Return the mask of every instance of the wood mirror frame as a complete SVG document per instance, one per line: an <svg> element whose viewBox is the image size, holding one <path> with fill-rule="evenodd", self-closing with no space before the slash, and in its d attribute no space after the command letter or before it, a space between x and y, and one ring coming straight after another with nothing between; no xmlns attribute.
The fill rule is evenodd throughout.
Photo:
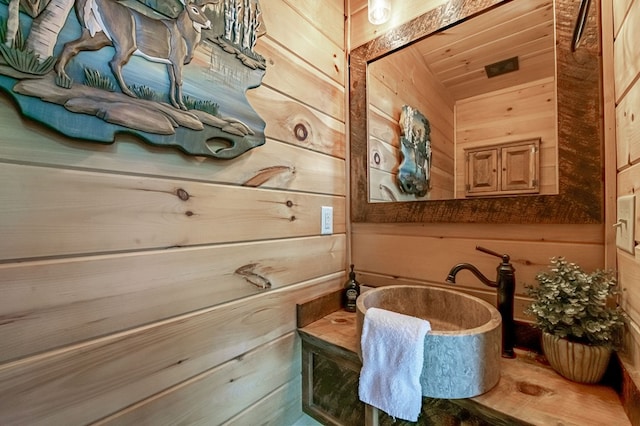
<svg viewBox="0 0 640 426"><path fill-rule="evenodd" d="M578 48L572 52L572 38L581 3L574 0L555 0L559 185L559 195L532 195L474 199L462 199L413 202L368 203L368 139L367 116L367 64L406 45L489 9L507 3L512 0L451 0L446 3L388 32L350 52L350 88L349 111L350 127L351 221L356 222L389 223L394 222L445 222L529 224L534 223L602 223L604 199L601 94L600 81L601 75L599 25L600 0L592 1L587 22Z"/></svg>

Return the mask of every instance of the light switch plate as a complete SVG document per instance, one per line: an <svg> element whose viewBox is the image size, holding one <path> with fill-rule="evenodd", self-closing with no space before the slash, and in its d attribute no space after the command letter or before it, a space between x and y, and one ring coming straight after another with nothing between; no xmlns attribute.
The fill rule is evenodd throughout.
<svg viewBox="0 0 640 426"><path fill-rule="evenodd" d="M616 227L616 243L617 247L630 253L634 254L635 242L634 236L635 228L635 195L626 195L617 198L617 221L615 225Z"/></svg>
<svg viewBox="0 0 640 426"><path fill-rule="evenodd" d="M333 233L333 208L330 206L321 206L321 234L325 235L329 235Z"/></svg>

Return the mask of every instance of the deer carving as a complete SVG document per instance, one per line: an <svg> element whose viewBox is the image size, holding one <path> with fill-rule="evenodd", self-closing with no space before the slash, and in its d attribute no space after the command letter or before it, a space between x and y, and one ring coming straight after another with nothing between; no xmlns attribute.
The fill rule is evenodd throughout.
<svg viewBox="0 0 640 426"><path fill-rule="evenodd" d="M205 5L217 3L221 0L208 0L203 4L198 4L187 1L183 9L175 19L154 19L128 7L116 0L75 0L75 10L82 29L80 37L65 44L55 68L59 76L68 78L65 69L69 60L82 51L96 51L106 46L113 46L115 50L113 58L109 61L109 65L123 93L132 97L137 97L128 87L122 75L122 69L134 54L152 61L166 64L170 85L169 99L174 107L186 110L182 95L183 67L191 61L195 50L201 40L201 30L210 28L211 23L204 13Z"/></svg>

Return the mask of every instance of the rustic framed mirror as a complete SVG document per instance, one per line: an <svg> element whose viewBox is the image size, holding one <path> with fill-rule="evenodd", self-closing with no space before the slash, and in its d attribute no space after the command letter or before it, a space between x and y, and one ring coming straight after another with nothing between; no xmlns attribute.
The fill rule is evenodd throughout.
<svg viewBox="0 0 640 426"><path fill-rule="evenodd" d="M507 7L517 0L501 1L452 0L431 11L410 21L351 51L350 58L350 78L351 214L353 222L467 222L490 223L601 223L603 219L602 130L601 116L599 38L598 21L599 1L594 1L589 10L578 49L573 49L572 40L579 14L580 2L561 0L550 2L555 20L556 56L555 60L557 140L557 192L552 195L520 195L482 198L478 197L422 201L372 202L369 195L371 173L370 169L368 75L368 66L409 45L413 45L431 36L446 37L448 30L482 15Z"/></svg>

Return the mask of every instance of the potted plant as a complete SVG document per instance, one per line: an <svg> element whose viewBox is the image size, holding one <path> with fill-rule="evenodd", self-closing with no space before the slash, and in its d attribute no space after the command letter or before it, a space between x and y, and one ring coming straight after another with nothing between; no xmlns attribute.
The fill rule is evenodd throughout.
<svg viewBox="0 0 640 426"><path fill-rule="evenodd" d="M537 286L526 286L527 294L534 299L525 312L535 317L537 328L541 329L543 350L552 368L565 377L573 381L585 383L595 383L600 381L607 368L612 350L616 345L623 322L622 312L618 306L611 306L611 297L617 292L617 281L613 272L600 270L590 273L584 272L579 265L569 262L562 257L550 259L549 271L536 274Z"/></svg>

